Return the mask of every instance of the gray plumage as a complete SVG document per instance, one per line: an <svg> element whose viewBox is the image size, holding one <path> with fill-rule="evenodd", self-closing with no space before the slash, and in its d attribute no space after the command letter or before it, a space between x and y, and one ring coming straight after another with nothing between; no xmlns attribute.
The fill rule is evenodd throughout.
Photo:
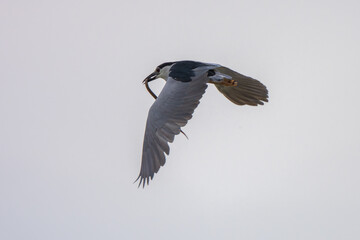
<svg viewBox="0 0 360 240"><path fill-rule="evenodd" d="M235 104L242 105L246 104L254 106L267 102L268 92L265 86L258 81L249 77L240 74L232 70L217 64L212 64L190 61L180 61L178 62L170 62L159 65L156 69L154 73L150 74L144 81L146 83L160 77L165 79L166 83L158 97L149 110L144 139L142 156L141 169L137 180L140 179L139 184L144 186L145 182L149 183L149 179L153 179L154 174L165 164L166 159L165 154L169 155L169 143L173 142L175 136L181 132L181 127L184 127L191 118L193 113L206 89L208 83L213 83L222 94ZM156 97L152 92L149 93Z"/></svg>

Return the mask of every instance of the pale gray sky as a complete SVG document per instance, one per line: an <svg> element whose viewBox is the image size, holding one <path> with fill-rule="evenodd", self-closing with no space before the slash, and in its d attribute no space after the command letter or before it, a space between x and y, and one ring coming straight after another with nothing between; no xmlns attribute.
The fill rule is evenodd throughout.
<svg viewBox="0 0 360 240"><path fill-rule="evenodd" d="M359 77L360 73L360 6L359 1L149 1L28 1L1 0L0 8L0 239L54 240L73 239L281 239L360 239L360 145ZM210 85L191 121L184 130L190 137L177 136L165 165L146 189L138 189L133 182L139 173L143 136L148 109L154 101L141 82L159 63L186 59L218 63L258 79L269 88L270 102L260 107L239 107L230 102ZM152 87L159 92L164 83L159 79Z"/></svg>

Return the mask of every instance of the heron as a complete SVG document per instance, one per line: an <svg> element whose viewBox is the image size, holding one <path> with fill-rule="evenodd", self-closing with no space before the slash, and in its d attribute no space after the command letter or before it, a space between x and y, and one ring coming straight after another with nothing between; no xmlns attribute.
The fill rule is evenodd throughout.
<svg viewBox="0 0 360 240"><path fill-rule="evenodd" d="M241 74L219 64L208 63L186 60L184 61L166 62L157 66L154 72L153 72L143 80L147 90L156 100L149 109L144 136L142 154L141 167L139 175L135 182L139 180L139 186L145 186L145 183L149 184L149 180L152 180L154 176L166 162L166 158L165 153L168 157L170 151L169 144L173 142L175 135L182 133L186 136L182 129L192 117L193 114L207 88L208 84L213 84L228 100L237 105L249 105L253 106L262 105L268 101L268 90L260 81ZM148 83L159 78L163 78L166 82L158 97L153 93L149 87Z"/></svg>

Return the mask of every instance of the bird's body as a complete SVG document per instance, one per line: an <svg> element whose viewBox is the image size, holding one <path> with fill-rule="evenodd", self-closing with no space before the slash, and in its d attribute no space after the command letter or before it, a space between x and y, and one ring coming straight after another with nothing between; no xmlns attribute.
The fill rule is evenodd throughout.
<svg viewBox="0 0 360 240"><path fill-rule="evenodd" d="M181 127L185 126L192 117L192 115L207 87L208 83L213 83L224 96L234 103L240 105L246 104L255 106L259 104L263 105L263 101L267 101L268 96L268 92L265 86L258 81L249 77L240 74L232 70L217 64L213 64L191 61L180 61L176 62L167 62L158 66L154 72L147 77L144 81L148 87L147 83L158 78L163 78L167 82L149 111L144 138L141 169L138 179L140 179L139 186L153 178L154 174L158 172L159 168L165 164L165 153L169 156L169 142L173 142L174 136L182 132ZM148 89L155 98L157 97Z"/></svg>

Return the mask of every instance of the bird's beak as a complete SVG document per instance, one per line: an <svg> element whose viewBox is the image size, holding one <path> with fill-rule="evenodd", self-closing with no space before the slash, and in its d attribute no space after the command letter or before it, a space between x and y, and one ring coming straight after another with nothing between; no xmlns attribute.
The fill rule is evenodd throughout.
<svg viewBox="0 0 360 240"><path fill-rule="evenodd" d="M157 75L157 74L158 73L154 72L152 73L147 77L143 80L143 83L149 82L156 79Z"/></svg>

